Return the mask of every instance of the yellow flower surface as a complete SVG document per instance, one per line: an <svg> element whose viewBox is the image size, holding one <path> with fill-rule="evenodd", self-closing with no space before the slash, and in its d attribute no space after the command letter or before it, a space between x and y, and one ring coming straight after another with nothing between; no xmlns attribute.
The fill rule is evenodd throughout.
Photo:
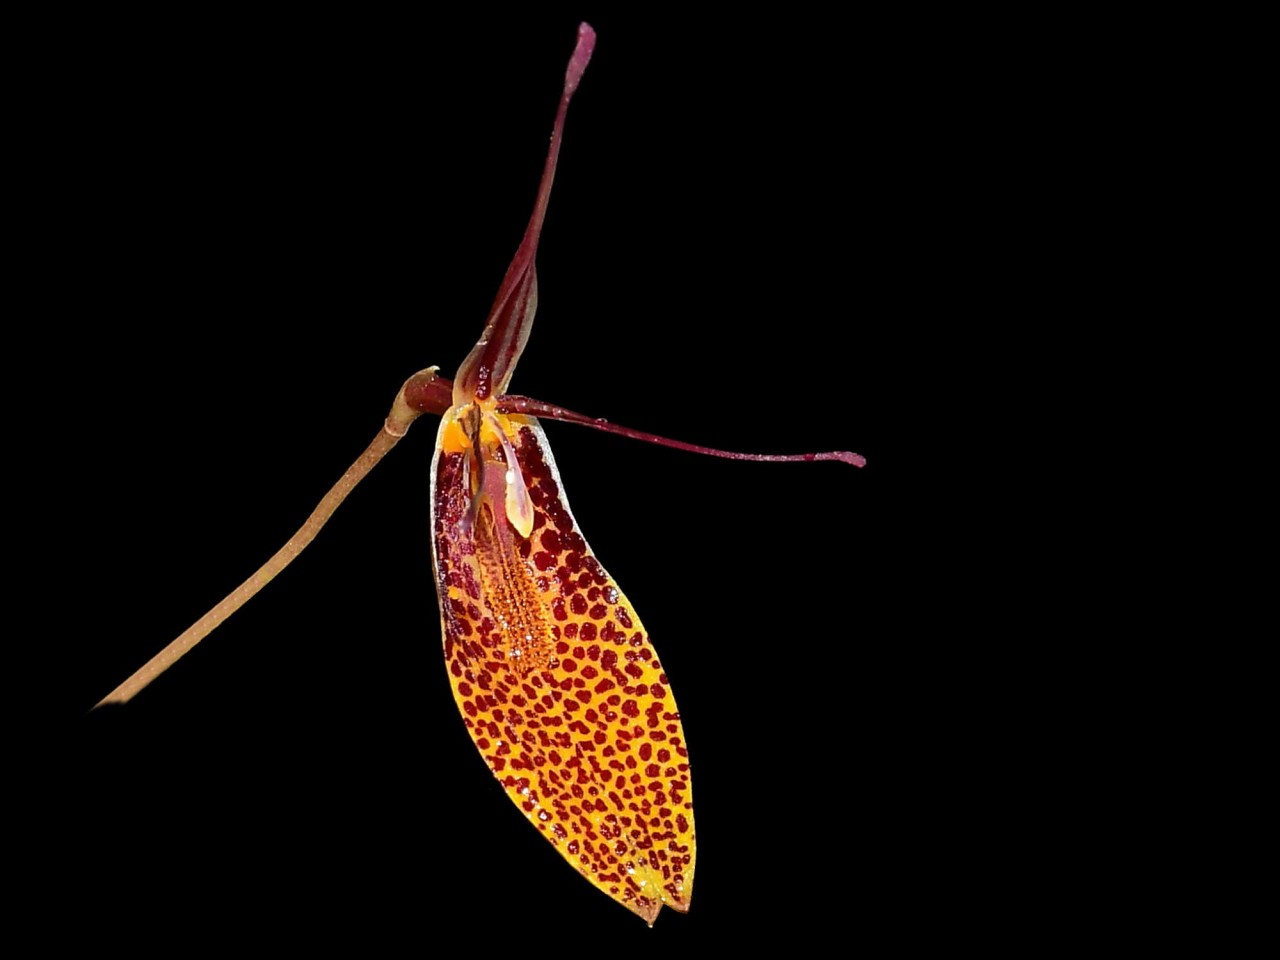
<svg viewBox="0 0 1280 960"><path fill-rule="evenodd" d="M650 923L664 904L682 912L688 909L695 862L695 838L687 751L679 713L665 672L633 607L588 547L571 514L545 435L536 419L477 410L476 404L453 408L442 422L432 474L433 556L441 605L445 659L455 697L470 737L514 804L562 855L593 884Z"/></svg>

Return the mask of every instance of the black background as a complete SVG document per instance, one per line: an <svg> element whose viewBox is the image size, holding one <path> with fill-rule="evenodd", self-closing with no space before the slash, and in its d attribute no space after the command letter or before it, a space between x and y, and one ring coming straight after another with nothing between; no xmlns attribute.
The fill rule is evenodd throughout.
<svg viewBox="0 0 1280 960"><path fill-rule="evenodd" d="M480 21L302 19L269 23L211 13L206 21L67 24L40 38L43 72L33 77L24 198L36 211L22 265L39 291L27 325L47 347L29 351L26 370L52 387L24 405L35 424L27 472L40 530L17 584L23 602L39 607L30 640L52 663L50 789L39 834L57 839L36 895L74 904L89 929L102 938L161 937L168 944L257 936L263 943L431 942L462 933L491 948L592 933L637 946L714 943L734 930L814 945L834 931L899 944L930 935L947 917L959 866L940 809L946 712L934 696L949 640L913 624L933 601L921 592L916 517L898 452L910 445L890 416L917 401L913 376L953 281L936 269L958 227L940 155L963 153L968 107L946 89L955 60L936 58L946 26L872 19L840 31L816 19L591 14ZM102 696L269 557L373 437L402 380L425 365L451 375L477 335L532 205L564 69L580 15L599 33L594 59L575 98L539 256L541 311L511 389L659 434L731 449L781 453L854 448L870 466L746 464L698 457L559 424L547 426L574 513L597 554L634 602L670 673L691 748L700 850L692 912L661 915L653 931L585 883L520 819L464 735L442 668L428 540L428 477L435 423L424 418L328 524L316 543L261 595L126 708L85 713Z"/></svg>

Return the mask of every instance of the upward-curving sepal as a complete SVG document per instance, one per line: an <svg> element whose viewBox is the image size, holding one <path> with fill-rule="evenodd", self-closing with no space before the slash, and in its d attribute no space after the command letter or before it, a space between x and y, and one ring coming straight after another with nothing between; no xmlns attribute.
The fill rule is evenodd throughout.
<svg viewBox="0 0 1280 960"><path fill-rule="evenodd" d="M595 31L585 22L579 26L577 44L568 66L543 173L533 211L520 245L505 275L480 339L458 370L454 390L454 405L497 396L504 392L528 338L537 308L536 251L554 178L568 105L588 63L595 44Z"/></svg>

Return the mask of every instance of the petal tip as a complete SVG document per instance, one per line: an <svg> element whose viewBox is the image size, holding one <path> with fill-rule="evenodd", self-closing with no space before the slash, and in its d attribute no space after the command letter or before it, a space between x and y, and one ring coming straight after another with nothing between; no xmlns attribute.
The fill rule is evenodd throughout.
<svg viewBox="0 0 1280 960"><path fill-rule="evenodd" d="M585 22L579 24L577 42L566 71L564 94L566 98L573 94L589 62L593 52L596 40L596 34L593 28Z"/></svg>
<svg viewBox="0 0 1280 960"><path fill-rule="evenodd" d="M642 901L636 900L625 903L624 905L642 919L651 929L663 905L662 900L651 900L647 899Z"/></svg>

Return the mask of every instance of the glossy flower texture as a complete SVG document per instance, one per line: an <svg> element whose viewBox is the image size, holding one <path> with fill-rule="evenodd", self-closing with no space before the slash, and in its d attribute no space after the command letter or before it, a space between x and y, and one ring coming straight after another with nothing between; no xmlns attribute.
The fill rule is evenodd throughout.
<svg viewBox="0 0 1280 960"><path fill-rule="evenodd" d="M535 255L561 143L566 111L594 47L595 33L583 23L568 67L534 211L478 341L450 384L428 369L406 383L404 398L410 408L442 415L432 469L432 545L448 674L465 726L489 768L522 813L588 881L651 924L664 904L682 913L689 907L696 856L690 773L684 732L669 680L633 606L591 551L569 507L560 475L536 415L572 422L690 451L741 460L788 461L836 460L862 467L865 459L851 452L764 456L715 450L634 431L505 391L531 329L537 305Z"/></svg>
<svg viewBox="0 0 1280 960"><path fill-rule="evenodd" d="M484 760L521 812L587 880L650 923L664 904L682 912L688 908L695 862L695 840L688 758L678 710L660 661L632 605L592 553L573 518L546 436L535 418L502 410L498 404L529 334L538 299L534 256L554 174L567 106L594 48L595 32L583 23L568 69L534 213L503 282L481 338L457 372L451 408L442 416L432 470L433 551L448 673L464 723Z"/></svg>
<svg viewBox="0 0 1280 960"><path fill-rule="evenodd" d="M285 569L313 539L358 482L399 442L415 419L426 413L441 416L431 480L432 548L448 674L465 725L482 757L518 809L588 881L651 924L664 904L683 913L689 906L696 856L690 773L684 734L669 680L635 609L590 550L570 510L559 473L537 417L557 419L702 454L754 461L836 460L862 467L865 459L848 451L786 455L739 454L656 437L505 391L529 335L537 304L535 254L556 166L567 108L594 48L595 32L583 23L567 70L550 146L532 216L478 341L451 382L429 367L406 380L376 438L335 484L293 537L253 574L98 703L126 704Z"/></svg>

